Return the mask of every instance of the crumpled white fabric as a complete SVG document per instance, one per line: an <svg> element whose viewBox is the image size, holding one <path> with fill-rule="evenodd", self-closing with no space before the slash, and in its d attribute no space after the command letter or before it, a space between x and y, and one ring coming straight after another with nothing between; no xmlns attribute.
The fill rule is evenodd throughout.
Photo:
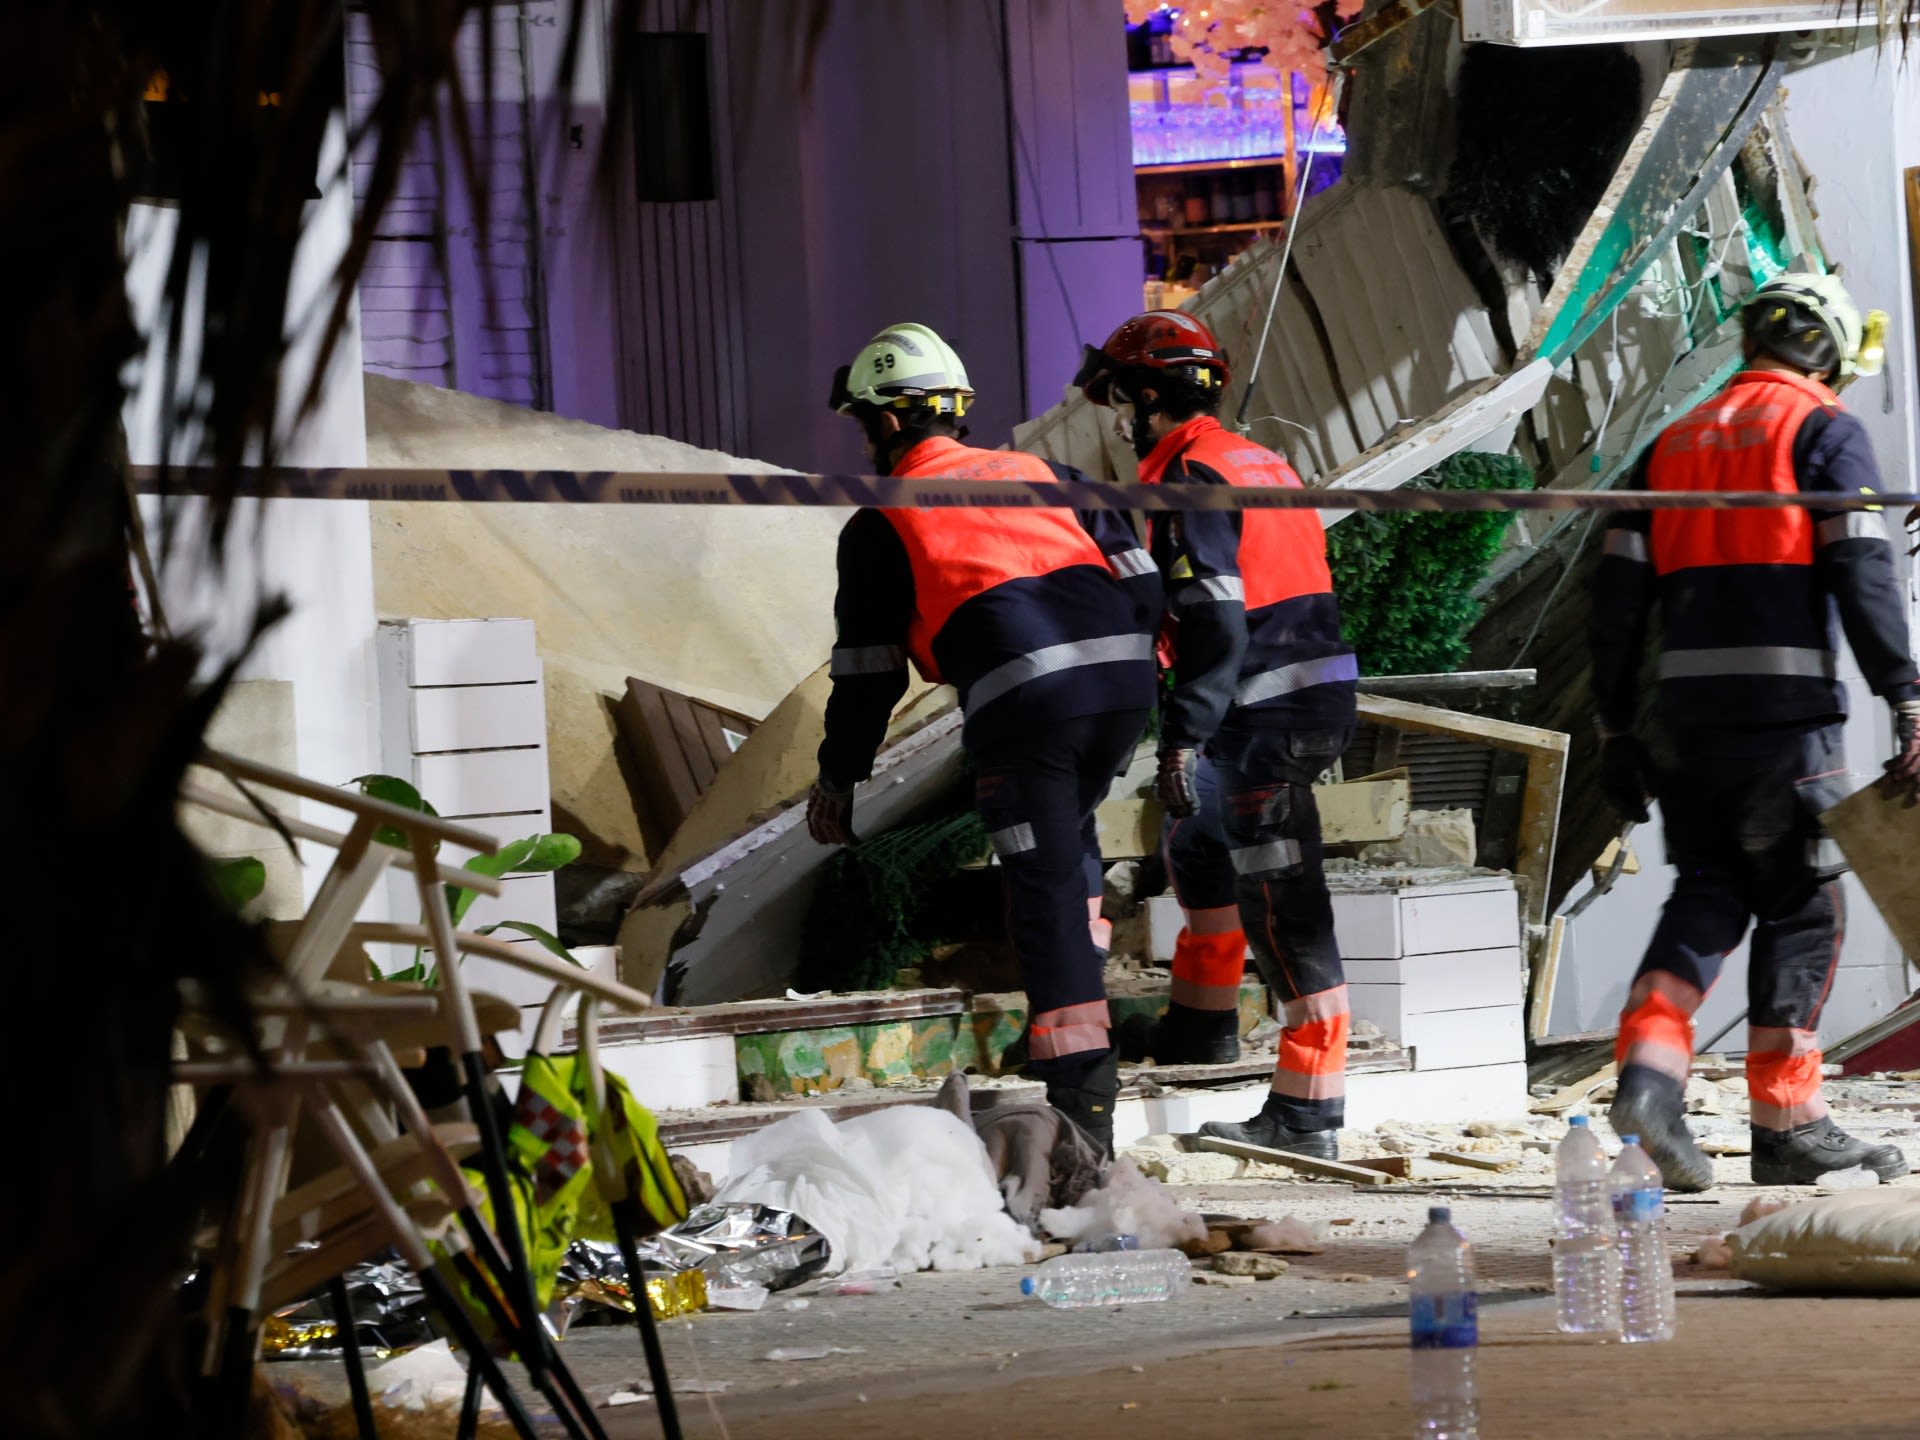
<svg viewBox="0 0 1920 1440"><path fill-rule="evenodd" d="M1038 1242L1006 1213L984 1146L969 1125L941 1109L900 1104L835 1124L819 1111L802 1111L734 1144L733 1175L715 1196L717 1202L755 1202L798 1214L820 1231L831 1249L825 1273L890 1267L896 1270L960 1270L1030 1262L1039 1256Z"/></svg>
<svg viewBox="0 0 1920 1440"><path fill-rule="evenodd" d="M1122 1158L1113 1162L1101 1187L1086 1193L1074 1207L1041 1210L1039 1220L1047 1233L1069 1243L1115 1235L1134 1235L1141 1250L1171 1249L1185 1242L1205 1241L1207 1232L1203 1217L1182 1208L1162 1183L1143 1174L1131 1159Z"/></svg>

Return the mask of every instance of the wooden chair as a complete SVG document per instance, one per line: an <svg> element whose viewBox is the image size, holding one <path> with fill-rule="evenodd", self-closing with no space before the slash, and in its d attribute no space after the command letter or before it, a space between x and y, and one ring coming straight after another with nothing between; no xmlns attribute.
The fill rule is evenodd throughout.
<svg viewBox="0 0 1920 1440"><path fill-rule="evenodd" d="M210 1269L206 1374L223 1377L244 1396L264 1313L331 1279L356 1412L363 1433L371 1434L372 1418L340 1272L391 1246L419 1277L424 1291L472 1358L472 1375L492 1390L516 1431L532 1439L531 1422L494 1359L472 1316L436 1269L430 1245L439 1242L470 1295L480 1298L572 1435L598 1440L604 1433L539 1322L532 1278L508 1185L505 1151L483 1064L481 1010L510 1025L519 1017L498 1002L478 1005L461 976L460 956L479 952L582 989L626 1011L647 1008L647 997L534 950L454 932L443 888L448 882L497 896L499 881L437 860L442 843L491 854L497 843L482 832L235 757L209 753L204 762L237 784L324 803L353 817L343 834L286 814L252 794L243 799L189 780L182 799L219 813L267 823L336 853L304 917L283 938L280 973L250 994L250 1035L221 1034L201 996L187 995L186 1029L199 1054L176 1067L176 1078L230 1097L252 1120L247 1160L233 1221ZM338 957L364 938L423 944L437 956L435 988L372 986L327 978ZM470 1124L435 1126L401 1071L401 1060L438 1043L457 1057ZM356 914L389 864L414 873L423 925L361 925ZM288 1190L292 1136L303 1118L324 1137L339 1165ZM486 1225L458 1159L477 1152L495 1222ZM400 833L405 849L375 841L383 828Z"/></svg>

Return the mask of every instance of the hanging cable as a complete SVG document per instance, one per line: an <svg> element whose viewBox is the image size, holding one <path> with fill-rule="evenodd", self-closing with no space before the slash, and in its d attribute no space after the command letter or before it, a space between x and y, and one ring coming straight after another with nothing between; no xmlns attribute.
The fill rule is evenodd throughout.
<svg viewBox="0 0 1920 1440"><path fill-rule="evenodd" d="M1253 361L1235 418L1234 429L1244 435L1249 427L1246 417L1264 359L1298 226L1300 210L1305 198L1317 152L1314 138L1325 121L1338 112L1338 100L1346 79L1345 70L1334 69L1325 91L1325 112L1313 115L1308 131L1306 161L1301 167L1285 229L1285 236L1273 287ZM1289 79L1289 99L1291 95L1291 79Z"/></svg>

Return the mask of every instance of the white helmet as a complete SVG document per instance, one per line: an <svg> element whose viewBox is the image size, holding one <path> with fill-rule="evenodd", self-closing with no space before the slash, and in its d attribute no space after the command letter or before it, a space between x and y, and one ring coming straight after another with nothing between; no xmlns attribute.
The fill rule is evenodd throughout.
<svg viewBox="0 0 1920 1440"><path fill-rule="evenodd" d="M1772 310L1759 317L1761 327L1768 335L1769 345L1792 363L1801 363L1814 337L1793 333L1809 319L1831 341L1838 358L1837 378L1876 375L1884 367L1887 314L1877 310L1869 312L1864 319L1840 278L1834 274L1788 272L1766 282L1747 300L1747 310L1770 305Z"/></svg>
<svg viewBox="0 0 1920 1440"><path fill-rule="evenodd" d="M873 338L857 355L852 364L836 372L829 406L842 414L856 404L898 408L929 408L945 414L963 415L974 394L964 367L955 351L930 327L911 322L888 327Z"/></svg>

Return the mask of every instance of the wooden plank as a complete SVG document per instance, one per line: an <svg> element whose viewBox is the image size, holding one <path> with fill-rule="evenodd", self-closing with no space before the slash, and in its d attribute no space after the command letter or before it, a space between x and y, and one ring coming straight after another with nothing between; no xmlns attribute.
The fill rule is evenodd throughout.
<svg viewBox="0 0 1920 1440"><path fill-rule="evenodd" d="M1563 916L1556 915L1552 918L1539 961L1530 977L1527 1036L1530 1043L1546 1036L1550 1032L1552 1008L1566 936L1566 923Z"/></svg>
<svg viewBox="0 0 1920 1440"><path fill-rule="evenodd" d="M1388 698L1363 695L1358 698L1358 714L1363 721L1419 732L1457 736L1498 749L1521 752L1529 758L1522 803L1515 871L1527 881L1527 921L1533 925L1545 925L1550 913L1548 897L1570 737L1565 733Z"/></svg>
<svg viewBox="0 0 1920 1440"><path fill-rule="evenodd" d="M1498 1157L1448 1150L1429 1151L1427 1158L1437 1162L1486 1171L1502 1172L1518 1167L1519 1159Z"/></svg>
<svg viewBox="0 0 1920 1440"><path fill-rule="evenodd" d="M1920 334L1920 166L1904 171L1904 183L1907 236L1911 277L1911 299L1915 334Z"/></svg>
<svg viewBox="0 0 1920 1440"><path fill-rule="evenodd" d="M1321 1159L1291 1152L1203 1135L1196 1138L1195 1147L1200 1150L1286 1166L1322 1178L1343 1180L1362 1185L1383 1185L1392 1183L1392 1176L1359 1165Z"/></svg>
<svg viewBox="0 0 1920 1440"><path fill-rule="evenodd" d="M711 706L695 701L692 706L697 731L710 763L715 772L731 758L732 750L726 738L721 713Z"/></svg>
<svg viewBox="0 0 1920 1440"><path fill-rule="evenodd" d="M652 798L664 813L659 817L669 831L690 811L701 792L680 748L666 704L666 692L646 682L629 677L626 696L616 705L616 713L654 794Z"/></svg>
<svg viewBox="0 0 1920 1440"><path fill-rule="evenodd" d="M700 729L700 721L694 705L687 697L674 691L663 690L659 692L671 729L671 737L683 760L695 786L696 795L711 785L716 769Z"/></svg>

